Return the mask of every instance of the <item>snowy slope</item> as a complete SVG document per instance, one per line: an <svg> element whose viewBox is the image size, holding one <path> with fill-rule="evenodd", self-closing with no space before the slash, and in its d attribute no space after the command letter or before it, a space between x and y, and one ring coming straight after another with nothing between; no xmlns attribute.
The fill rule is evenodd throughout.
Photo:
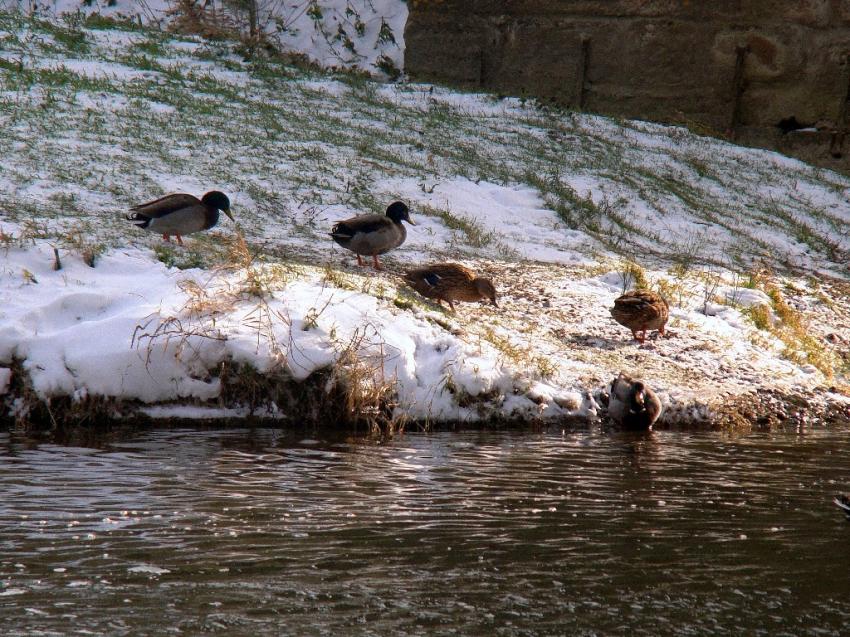
<svg viewBox="0 0 850 637"><path fill-rule="evenodd" d="M0 159L0 389L11 392L9 367L17 360L39 396L109 396L162 405L222 407L225 415L240 413L240 405L219 405L221 362L247 363L262 372L283 368L300 380L353 352L398 392L399 411L423 419L590 416L600 411L600 391L620 369L646 378L663 396L669 421L699 419L754 391L824 391L822 400L842 401L850 339L847 256L850 248L847 178L766 151L745 149L675 128L550 111L530 104L418 85L381 85L351 74L324 75L275 63L245 61L230 44L145 30L51 25L0 13L0 118L8 147ZM200 194L215 187L229 193L238 225L224 219L213 231L188 238L185 249L166 244L123 220L127 206L177 190ZM399 197L410 203L416 223L403 247L384 257L386 272L362 268L326 236L333 221L364 212L378 212ZM461 261L493 277L500 294L500 309L463 304L454 315L414 295L397 277L403 268L436 259ZM634 282L636 272L671 301L670 337L639 345L607 314L614 298ZM14 411L24 406L8 393L5 407ZM271 416L292 406L267 404ZM53 270L55 247L63 268Z"/></svg>
<svg viewBox="0 0 850 637"><path fill-rule="evenodd" d="M407 3L403 0L259 0L258 22L265 37L277 44L281 50L303 54L324 67L358 68L371 73L383 74L388 68L391 75L404 69L404 29L408 13ZM36 14L50 17L77 14L97 14L116 19L127 19L145 24L166 27L174 18L180 4L170 0L17 0L0 0L0 10L34 10ZM237 2L210 1L194 3L203 20L228 26L236 25L247 33L248 14L235 8Z"/></svg>
<svg viewBox="0 0 850 637"><path fill-rule="evenodd" d="M450 377L456 388L472 395L498 390L501 394L512 392L513 380L510 369L497 363L493 348L471 346L424 318L381 303L372 295L322 286L320 270L303 272L302 277L269 296L261 305L253 298L237 299L214 321L187 312L187 282L205 286L211 297L220 299L239 282L239 273L216 276L201 270L178 271L151 260L148 253L133 249L111 252L90 269L80 258L65 258L61 270L53 270L53 251L45 245L29 250L9 250L2 275L3 305L0 334L0 361L22 360L36 392L44 396L108 396L154 403L190 398L213 399L220 393L219 380L209 374L224 360L246 363L262 371L282 362L294 378L301 379L335 362L355 338L364 337L357 350L362 357L382 355L384 375L397 380L403 409L415 418L464 419L477 417L472 409L459 407L442 385ZM153 332L162 318L181 317L181 327L192 335L152 340L144 336ZM256 319L260 306L271 320L268 326L258 326ZM517 400L514 408L530 407L529 401Z"/></svg>

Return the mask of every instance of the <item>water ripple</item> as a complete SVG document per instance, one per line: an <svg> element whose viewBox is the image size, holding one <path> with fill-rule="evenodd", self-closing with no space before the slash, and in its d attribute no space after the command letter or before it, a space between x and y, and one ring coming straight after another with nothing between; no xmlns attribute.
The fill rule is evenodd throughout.
<svg viewBox="0 0 850 637"><path fill-rule="evenodd" d="M474 432L403 436L387 444L353 438L290 437L279 431L154 431L92 449L0 438L0 613L10 618L8 634L62 634L71 618L76 630L113 635L159 635L173 632L239 635L534 634L841 634L850 621L850 584L846 576L850 527L830 503L833 493L850 487L850 464L841 461L850 440L850 430L731 437L709 433L602 434L598 432L524 434Z"/></svg>

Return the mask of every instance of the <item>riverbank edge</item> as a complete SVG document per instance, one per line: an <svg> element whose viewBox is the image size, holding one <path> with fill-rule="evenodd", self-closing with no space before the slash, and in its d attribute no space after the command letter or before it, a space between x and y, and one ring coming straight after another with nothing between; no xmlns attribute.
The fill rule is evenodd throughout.
<svg viewBox="0 0 850 637"><path fill-rule="evenodd" d="M406 430L422 431L464 429L517 428L546 429L554 426L578 429L599 424L612 425L606 414L608 398L604 387L586 393L586 399L596 403L599 409L589 415L563 413L555 416L499 413L491 395L480 397L478 417L464 420L409 417L398 405L396 395L390 386L366 388L347 377L341 366L320 369L301 382L282 372L262 374L247 366L224 365L218 370L222 391L216 401L186 400L146 403L133 399L93 395L75 398L67 395L43 397L35 392L21 361L14 360L7 393L1 397L0 430L31 432L83 429L104 430L125 427L160 428L183 427L207 428L211 427L332 428L391 435ZM756 387L740 394L705 404L695 402L668 405L653 429L763 430L798 429L850 424L850 398L828 387L787 391Z"/></svg>

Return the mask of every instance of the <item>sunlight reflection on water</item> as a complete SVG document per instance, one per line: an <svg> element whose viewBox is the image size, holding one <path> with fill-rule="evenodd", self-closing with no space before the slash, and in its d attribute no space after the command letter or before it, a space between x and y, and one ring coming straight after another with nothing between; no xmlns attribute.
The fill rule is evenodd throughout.
<svg viewBox="0 0 850 637"><path fill-rule="evenodd" d="M89 448L0 437L0 610L12 635L75 629L113 635L218 632L224 634L647 634L840 634L850 622L850 580L846 577L850 526L830 500L837 491L850 490L850 463L845 462L850 431L756 434L735 438L713 433L467 433L407 434L388 443L316 434L292 436L278 431L179 431L150 431Z"/></svg>

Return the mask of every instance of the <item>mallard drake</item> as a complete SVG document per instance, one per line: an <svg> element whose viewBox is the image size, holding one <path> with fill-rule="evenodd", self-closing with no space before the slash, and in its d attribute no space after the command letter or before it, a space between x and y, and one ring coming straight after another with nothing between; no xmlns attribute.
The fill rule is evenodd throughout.
<svg viewBox="0 0 850 637"><path fill-rule="evenodd" d="M609 391L609 397L608 414L615 423L631 429L649 429L662 413L662 403L655 393L642 380L634 380L626 374L621 372L612 382Z"/></svg>
<svg viewBox="0 0 850 637"><path fill-rule="evenodd" d="M658 330L660 335L664 336L664 328L669 316L669 308L667 302L660 294L646 290L633 290L622 295L614 300L614 307L610 309L610 313L617 322L627 327L632 331L634 338L642 344L645 340L647 330Z"/></svg>
<svg viewBox="0 0 850 637"><path fill-rule="evenodd" d="M834 503L842 509L846 516L850 519L850 495L846 494L840 494L834 498Z"/></svg>
<svg viewBox="0 0 850 637"><path fill-rule="evenodd" d="M219 211L223 211L230 219L235 221L230 211L230 201L224 193L217 191L205 193L201 199L186 193L171 194L152 201L134 206L129 210L134 211L125 217L139 227L154 232L161 233L165 241L170 241L170 236L175 234L178 244L183 245L182 236L211 228L216 225L219 219Z"/></svg>
<svg viewBox="0 0 850 637"><path fill-rule="evenodd" d="M404 279L412 288L425 297L436 299L439 305L444 300L448 303L452 311L456 310L452 301L463 301L472 302L489 300L494 306L498 307L495 287L489 278L477 277L474 271L455 263L439 263L409 270L404 274Z"/></svg>
<svg viewBox="0 0 850 637"><path fill-rule="evenodd" d="M375 269L382 269L377 257L403 244L407 236L406 229L402 224L402 220L412 225L416 225L410 217L408 206L397 200L386 209L386 215L371 214L358 216L335 223L330 234L334 241L343 247L354 252L357 256L358 265L363 266L361 255L372 256Z"/></svg>

